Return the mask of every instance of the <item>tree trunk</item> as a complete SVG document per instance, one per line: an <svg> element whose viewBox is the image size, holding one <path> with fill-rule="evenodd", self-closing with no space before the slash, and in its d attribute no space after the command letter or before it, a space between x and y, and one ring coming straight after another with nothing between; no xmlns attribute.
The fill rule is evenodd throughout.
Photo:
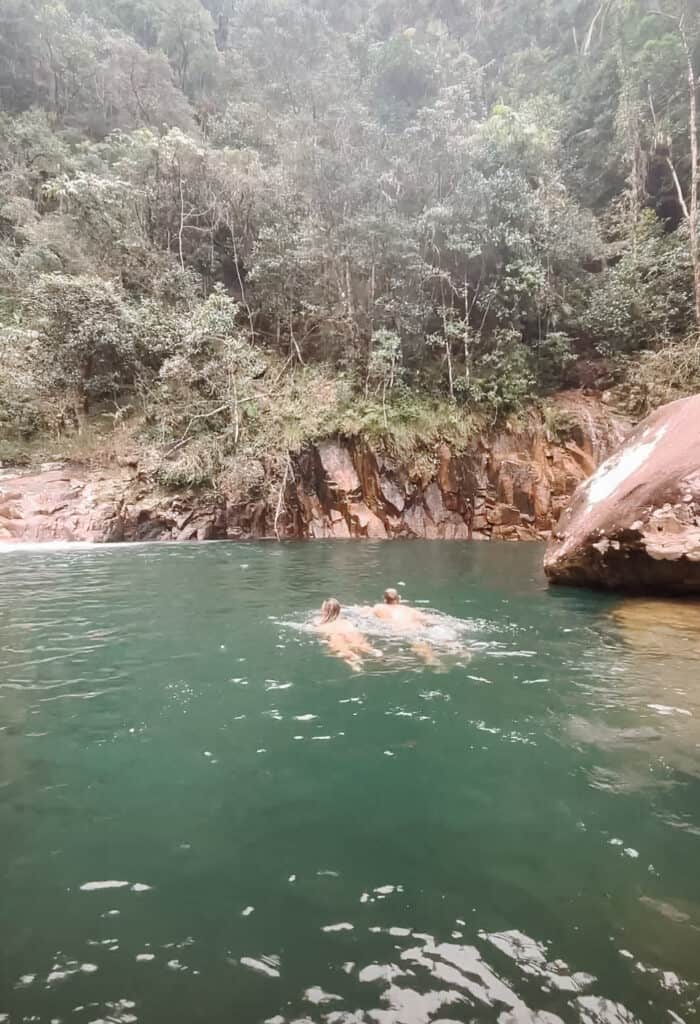
<svg viewBox="0 0 700 1024"><path fill-rule="evenodd" d="M691 164L691 189L688 221L694 282L696 330L700 337L700 251L698 245L698 191L700 170L698 164L697 84L692 59L691 49L685 31L681 29L687 62L689 97L689 121Z"/></svg>
<svg viewBox="0 0 700 1024"><path fill-rule="evenodd" d="M180 265L183 272L185 268L183 250L183 237L185 221L183 182L180 164L178 159L177 167L178 171L178 180L180 204L179 229L178 232L178 249Z"/></svg>
<svg viewBox="0 0 700 1024"><path fill-rule="evenodd" d="M450 398L454 400L454 387L451 352L450 345L450 340L447 335L445 338L445 349L448 374L448 381Z"/></svg>
<svg viewBox="0 0 700 1024"><path fill-rule="evenodd" d="M689 202L686 202L677 172L670 155L667 160L683 215L688 225L690 254L693 273L693 281L696 335L700 343L700 250L698 242L698 190L700 183L700 168L698 162L698 138L697 93L698 85L693 64L693 51L685 29L685 13L680 18L660 12L655 12L661 16L669 18L676 23L681 40L686 61L689 108L689 117L688 121L691 165Z"/></svg>
<svg viewBox="0 0 700 1024"><path fill-rule="evenodd" d="M463 337L464 359L464 373L465 383L468 387L470 383L471 356L470 331L469 315L470 317L469 288L468 281L465 274L464 299L465 305Z"/></svg>

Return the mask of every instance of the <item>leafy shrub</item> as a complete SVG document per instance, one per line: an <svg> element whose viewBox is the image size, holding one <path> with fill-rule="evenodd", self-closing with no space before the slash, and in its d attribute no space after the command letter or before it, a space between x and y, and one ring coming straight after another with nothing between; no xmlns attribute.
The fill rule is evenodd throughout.
<svg viewBox="0 0 700 1024"><path fill-rule="evenodd" d="M597 278L582 318L583 328L595 339L598 350L604 355L634 352L654 345L659 339L683 334L692 315L691 278L687 231L684 227L669 235L651 211L644 211L638 229L623 241L620 257Z"/></svg>
<svg viewBox="0 0 700 1024"><path fill-rule="evenodd" d="M700 392L700 342L696 336L681 342L668 342L654 351L646 351L628 359L624 374L626 380L616 391L617 400L634 416L643 416L662 404Z"/></svg>
<svg viewBox="0 0 700 1024"><path fill-rule="evenodd" d="M475 379L471 385L469 393L474 401L492 411L494 419L509 412L517 411L534 398L537 390L535 376L532 369L531 354L527 347L521 343L519 334L514 331L502 330L497 332L493 348L482 357L479 377Z"/></svg>

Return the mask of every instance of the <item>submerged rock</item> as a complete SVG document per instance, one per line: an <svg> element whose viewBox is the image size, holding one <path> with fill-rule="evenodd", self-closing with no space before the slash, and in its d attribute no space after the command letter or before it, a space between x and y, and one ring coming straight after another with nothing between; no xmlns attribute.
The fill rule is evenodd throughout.
<svg viewBox="0 0 700 1024"><path fill-rule="evenodd" d="M544 570L553 583L639 591L700 593L700 394L662 406L635 428L623 446L600 466L593 476L578 488L554 531L545 557Z"/></svg>

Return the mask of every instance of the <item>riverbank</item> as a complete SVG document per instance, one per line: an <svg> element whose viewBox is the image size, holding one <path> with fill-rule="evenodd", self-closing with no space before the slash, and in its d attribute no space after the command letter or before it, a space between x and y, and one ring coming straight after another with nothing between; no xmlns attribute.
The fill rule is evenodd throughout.
<svg viewBox="0 0 700 1024"><path fill-rule="evenodd" d="M233 491L162 487L137 453L106 457L103 462L70 461L3 470L0 479L0 542L197 540L267 538L393 538L530 540L546 538L577 485L587 477L621 440L630 425L597 397L573 391L559 394L548 407L546 416L534 408L517 423L479 433L459 451L442 441L402 458L385 447L357 438L329 438L310 445L291 457L281 486L265 492L251 486Z"/></svg>

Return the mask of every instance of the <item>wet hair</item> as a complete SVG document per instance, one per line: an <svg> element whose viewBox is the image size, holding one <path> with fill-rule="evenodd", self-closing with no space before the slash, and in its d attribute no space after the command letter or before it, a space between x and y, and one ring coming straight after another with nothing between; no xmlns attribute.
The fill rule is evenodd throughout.
<svg viewBox="0 0 700 1024"><path fill-rule="evenodd" d="M334 598L329 598L324 601L321 607L321 617L320 622L323 624L335 621L339 616L341 609L340 603Z"/></svg>
<svg viewBox="0 0 700 1024"><path fill-rule="evenodd" d="M384 602L387 604L398 604L400 601L400 597L397 591L393 588L389 588L384 591Z"/></svg>

